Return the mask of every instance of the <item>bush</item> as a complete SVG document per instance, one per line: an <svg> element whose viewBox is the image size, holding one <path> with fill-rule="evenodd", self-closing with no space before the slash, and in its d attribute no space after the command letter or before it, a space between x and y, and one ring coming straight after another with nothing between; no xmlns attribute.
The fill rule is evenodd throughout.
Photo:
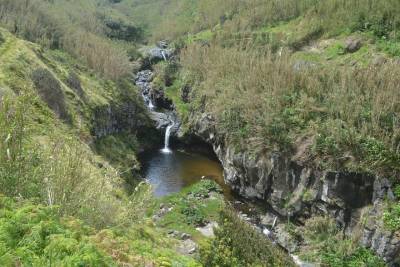
<svg viewBox="0 0 400 267"><path fill-rule="evenodd" d="M197 226L201 226L206 224L206 215L203 210L200 209L197 205L192 203L189 201L184 201L186 202L182 203L181 212L185 217L185 219L186 223L192 225Z"/></svg>
<svg viewBox="0 0 400 267"><path fill-rule="evenodd" d="M331 219L327 217L313 217L307 221L302 230L304 234L304 241L307 245L302 252L300 250L300 255L304 260L319 263L323 266L341 267L372 266L382 267L386 265L384 263L379 257L375 255L369 250L358 245L358 242L345 238L341 232L337 227L335 222Z"/></svg>
<svg viewBox="0 0 400 267"><path fill-rule="evenodd" d="M0 45L1 45L5 42L5 38L3 36L1 32L0 33Z"/></svg>
<svg viewBox="0 0 400 267"><path fill-rule="evenodd" d="M290 261L290 257L280 249L272 244L263 234L257 231L251 226L238 217L233 210L227 210L222 211L219 222L219 228L215 229L215 238L208 243L201 247L200 253L202 263L206 266L236 267L247 266L296 266Z"/></svg>
<svg viewBox="0 0 400 267"><path fill-rule="evenodd" d="M143 38L144 33L142 28L136 26L129 23L127 23L121 20L117 20L109 18L105 18L104 21L105 26L107 27L106 34L109 38L114 39L122 40L126 41L131 42L137 41Z"/></svg>
<svg viewBox="0 0 400 267"><path fill-rule="evenodd" d="M88 237L93 230L84 226L80 221L68 221L72 224L79 225L79 228L72 229L63 224L60 219L56 208L46 207L25 203L21 206L14 203L11 199L0 196L0 206L2 211L0 215L0 266L7 266L24 265L29 266L49 266L53 265L62 266L114 266L112 258L103 254L91 241Z"/></svg>
<svg viewBox="0 0 400 267"><path fill-rule="evenodd" d="M12 99L8 97L4 97L0 99L0 186L0 192L9 196L40 197L40 188L39 184L41 179L41 170L40 165L44 163L41 158L41 154L36 146L31 145L29 121L28 116L32 111L32 107L29 101L32 97L31 95L22 95L16 99Z"/></svg>
<svg viewBox="0 0 400 267"><path fill-rule="evenodd" d="M40 68L33 71L32 75L32 79L37 91L41 98L58 116L58 117L67 122L71 122L71 118L68 112L67 107L65 102L65 98L63 90L62 90L60 82L56 79L50 71L44 68Z"/></svg>
<svg viewBox="0 0 400 267"><path fill-rule="evenodd" d="M67 84L77 93L79 97L83 99L85 98L85 94L82 87L80 78L79 77L76 73L72 71L72 72L69 73L67 80Z"/></svg>

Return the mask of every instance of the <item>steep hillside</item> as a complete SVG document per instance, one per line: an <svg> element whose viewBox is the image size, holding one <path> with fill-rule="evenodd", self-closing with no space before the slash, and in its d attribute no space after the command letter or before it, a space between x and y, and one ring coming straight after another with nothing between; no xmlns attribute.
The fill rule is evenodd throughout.
<svg viewBox="0 0 400 267"><path fill-rule="evenodd" d="M120 266L133 265L170 266L176 264L180 266L200 266L194 259L178 252L175 248L181 244L179 239L169 237L163 228L155 225L150 216L158 211L153 207L154 203L149 186L140 182L139 177L135 171L138 166L136 156L139 146L138 137L151 125L136 89L130 80L113 81L104 79L64 52L44 49L38 45L17 38L5 30L0 29L1 38L0 49L0 96L0 186L0 266L7 266ZM221 200L214 200L213 206L222 205Z"/></svg>
<svg viewBox="0 0 400 267"><path fill-rule="evenodd" d="M229 257L221 255L220 262L235 260L239 266L243 263L257 264L266 259L273 264L290 266L291 261L283 251L274 247L257 232L246 224L241 224L234 213L219 218L219 213L226 208L218 186L212 181L204 181L174 195L158 199L153 198L151 189L138 175L139 164L136 157L140 148L158 137L137 90L129 76L116 80L108 80L76 59L61 50L43 48L39 45L19 38L0 28L0 141L0 213L0 266L42 266L46 265L69 266L202 266L202 262L210 259L210 252L223 246L225 251L232 251ZM211 221L232 222L237 229L243 228L242 234L232 240L247 239L249 247L256 242L261 242L260 257L247 255L246 250L236 252L231 243L225 243L230 224L226 225L227 229L216 235L216 241L221 242L218 246L195 229Z"/></svg>

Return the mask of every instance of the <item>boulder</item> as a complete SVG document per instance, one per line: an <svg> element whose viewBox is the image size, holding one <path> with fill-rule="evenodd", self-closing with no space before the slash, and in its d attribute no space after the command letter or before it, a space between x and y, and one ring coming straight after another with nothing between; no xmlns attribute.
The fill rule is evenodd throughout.
<svg viewBox="0 0 400 267"><path fill-rule="evenodd" d="M361 48L362 44L362 43L361 39L352 37L350 38L348 38L345 42L345 51L349 53L353 53L357 51Z"/></svg>
<svg viewBox="0 0 400 267"><path fill-rule="evenodd" d="M218 227L218 223L216 222L211 222L209 223L203 227L199 227L195 229L200 232L203 236L211 238L212 237L214 237L214 228L216 228Z"/></svg>

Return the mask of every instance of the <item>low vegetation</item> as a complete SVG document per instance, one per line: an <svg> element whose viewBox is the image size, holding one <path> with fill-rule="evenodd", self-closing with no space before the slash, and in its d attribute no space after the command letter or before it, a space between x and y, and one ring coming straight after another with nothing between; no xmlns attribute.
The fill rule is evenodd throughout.
<svg viewBox="0 0 400 267"><path fill-rule="evenodd" d="M127 18L115 10L106 1L96 0L84 1L54 1L36 0L32 1L16 0L3 0L0 6L0 24L12 32L30 41L38 43L45 47L53 49L62 49L79 58L89 66L108 78L117 79L126 75L132 71L132 66L127 55L127 51L135 48L135 45L128 43L142 39L143 35L141 28L128 22Z"/></svg>
<svg viewBox="0 0 400 267"><path fill-rule="evenodd" d="M330 266L334 267L345 266L379 266L383 267L387 265L378 257L368 250L359 246L356 240L352 240L344 237L342 233L338 229L334 221L328 218L320 217L316 217L309 220L302 229L299 230L305 238L304 242L307 245L301 250L300 255L304 260L320 263L323 266Z"/></svg>
<svg viewBox="0 0 400 267"><path fill-rule="evenodd" d="M226 267L253 266L295 266L291 261L288 255L279 248L275 246L261 233L256 230L250 225L239 218L235 212L229 209L226 209L221 212L219 222L220 227L216 231L216 235L215 239L211 240L202 247L201 254L201 259L204 266L222 266Z"/></svg>

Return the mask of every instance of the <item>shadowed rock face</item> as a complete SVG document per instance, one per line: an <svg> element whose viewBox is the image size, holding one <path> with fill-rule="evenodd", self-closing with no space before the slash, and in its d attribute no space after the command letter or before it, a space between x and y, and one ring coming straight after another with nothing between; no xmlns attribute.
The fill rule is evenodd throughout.
<svg viewBox="0 0 400 267"><path fill-rule="evenodd" d="M142 116L143 111L134 103L127 100L126 102L115 104L111 104L102 106L98 106L93 112L92 123L92 130L91 128L92 135L98 138L113 134L119 133L123 131L132 131L136 129L140 129L148 124L148 118Z"/></svg>
<svg viewBox="0 0 400 267"><path fill-rule="evenodd" d="M356 227L363 229L360 244L373 250L387 262L391 264L400 253L400 240L398 234L386 231L383 225L382 218L384 199L393 196L388 180L362 173L322 171L303 160L302 154L306 151L299 144L298 151L291 155L275 152L266 152L256 155L245 152L236 152L233 145L228 144L224 137L218 134L215 127L215 123L212 117L205 113L193 118L194 132L204 140L212 145L216 154L224 167L224 181L231 186L234 191L247 198L259 200L283 217L288 217L301 223L312 216L329 215L341 226L345 234L352 235ZM360 224L362 213L368 219L366 224Z"/></svg>
<svg viewBox="0 0 400 267"><path fill-rule="evenodd" d="M335 172L328 172L325 177L324 188L327 188L327 194L322 196L326 200L336 199L343 202L342 206L345 208L354 209L361 208L368 205L372 204L373 196L373 189L374 177L357 173Z"/></svg>

